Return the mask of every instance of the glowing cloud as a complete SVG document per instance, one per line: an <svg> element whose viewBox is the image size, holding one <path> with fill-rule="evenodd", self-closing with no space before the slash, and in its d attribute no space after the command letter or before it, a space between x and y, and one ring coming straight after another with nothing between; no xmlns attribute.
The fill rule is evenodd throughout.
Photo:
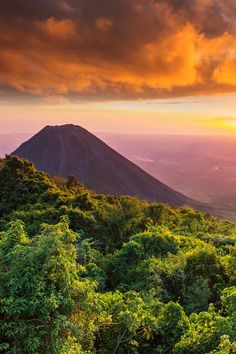
<svg viewBox="0 0 236 354"><path fill-rule="evenodd" d="M32 1L26 0L20 6L18 0L11 0L0 3L0 84L1 94L10 97L21 97L22 101L29 97L46 101L51 99L57 101L63 100L76 101L82 99L119 99L177 97L201 94L209 94L236 92L236 5L234 0L128 0L111 1L107 0L65 0L61 1L51 0L43 0L32 5Z"/></svg>

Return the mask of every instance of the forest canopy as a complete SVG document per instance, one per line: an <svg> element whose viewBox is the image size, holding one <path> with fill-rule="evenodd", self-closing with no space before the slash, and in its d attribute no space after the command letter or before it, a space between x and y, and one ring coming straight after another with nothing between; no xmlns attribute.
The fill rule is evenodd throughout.
<svg viewBox="0 0 236 354"><path fill-rule="evenodd" d="M236 236L234 224L186 207L176 209L165 204L151 203L126 196L120 198L96 194L82 186L73 175L66 180L40 173L30 162L8 155L0 164L0 353L33 353L88 354L92 353L113 354L155 353L194 354L236 353Z"/></svg>

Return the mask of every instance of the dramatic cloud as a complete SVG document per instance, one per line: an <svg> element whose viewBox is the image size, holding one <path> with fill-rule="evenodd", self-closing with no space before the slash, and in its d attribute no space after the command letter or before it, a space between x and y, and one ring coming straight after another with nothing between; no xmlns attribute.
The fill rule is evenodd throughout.
<svg viewBox="0 0 236 354"><path fill-rule="evenodd" d="M107 99L154 98L163 97L173 97L203 94L231 93L236 91L236 0L53 0L43 0L36 2L29 0L9 0L0 2L0 93L1 97L39 98L47 101L54 100Z"/></svg>

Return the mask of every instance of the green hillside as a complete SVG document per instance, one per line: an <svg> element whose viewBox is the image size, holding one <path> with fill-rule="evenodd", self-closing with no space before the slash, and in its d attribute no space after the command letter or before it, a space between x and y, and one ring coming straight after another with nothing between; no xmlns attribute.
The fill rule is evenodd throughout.
<svg viewBox="0 0 236 354"><path fill-rule="evenodd" d="M96 194L88 190L73 177L66 179L52 178L40 172L30 163L15 157L6 157L0 164L0 353L31 353L90 354L94 353L111 354L162 353L189 354L236 353L236 234L234 225L227 221L222 221L200 212L195 212L189 208L176 209L164 204L152 204L130 197L115 197Z"/></svg>

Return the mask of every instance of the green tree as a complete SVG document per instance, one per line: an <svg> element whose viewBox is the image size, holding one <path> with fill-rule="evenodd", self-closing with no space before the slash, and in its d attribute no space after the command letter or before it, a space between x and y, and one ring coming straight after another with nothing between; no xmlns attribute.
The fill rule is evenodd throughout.
<svg viewBox="0 0 236 354"><path fill-rule="evenodd" d="M68 228L68 221L64 220L54 226L44 225L41 234L31 240L28 239L23 226L19 221L12 222L8 231L2 234L0 246L0 279L1 283L0 294L0 310L1 348L13 353L56 353L63 352L63 347L69 348L68 344L82 352L83 348L88 348L92 345L93 331L93 320L89 310L89 300L93 291L93 284L87 281L81 281L78 274L84 269L76 264L76 252L75 243L78 237ZM75 320L80 315L80 322ZM92 329L91 333L88 328Z"/></svg>

